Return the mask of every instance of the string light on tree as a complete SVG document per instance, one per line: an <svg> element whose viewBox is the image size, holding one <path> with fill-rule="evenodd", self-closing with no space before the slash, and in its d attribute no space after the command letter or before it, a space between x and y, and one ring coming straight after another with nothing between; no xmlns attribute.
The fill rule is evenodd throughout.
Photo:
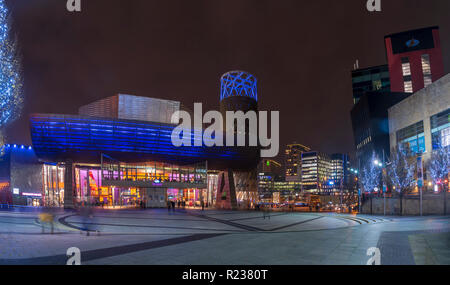
<svg viewBox="0 0 450 285"><path fill-rule="evenodd" d="M0 0L0 145L3 150L4 136L2 132L7 125L17 119L20 114L23 105L22 90L23 85L21 75L21 68L20 59L17 52L17 42L16 38L11 36L10 31L10 14L4 0Z"/></svg>

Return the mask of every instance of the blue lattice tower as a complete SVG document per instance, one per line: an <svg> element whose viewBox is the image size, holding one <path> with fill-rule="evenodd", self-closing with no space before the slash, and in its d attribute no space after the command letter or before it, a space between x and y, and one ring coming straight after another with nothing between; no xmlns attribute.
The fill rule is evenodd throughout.
<svg viewBox="0 0 450 285"><path fill-rule="evenodd" d="M221 78L220 107L222 115L225 115L226 111L242 111L246 112L252 110L257 111L257 102L258 98L257 89L257 78L251 74L243 71L232 71L224 74Z"/></svg>
<svg viewBox="0 0 450 285"><path fill-rule="evenodd" d="M223 75L221 79L221 101L227 98L235 96L248 97L252 98L257 102L257 81L256 77L249 73L242 71L231 71Z"/></svg>
<svg viewBox="0 0 450 285"><path fill-rule="evenodd" d="M242 111L246 113L249 111L258 111L257 78L251 74L243 71L232 71L224 74L221 78L220 109L222 115L224 119L224 129L228 136L231 131L226 125L226 111ZM259 147L250 147L246 146L239 149L255 153L254 166L244 170L227 169L227 170L219 173L219 188L217 192L216 203L216 207L223 209L237 209L237 193L246 193L247 197L252 196L256 196L257 192L257 188L253 189L252 184L256 185L256 175L251 175L256 172L256 166L259 161L259 156L260 152ZM247 120L245 123L245 130L246 142L248 142L248 135L249 125ZM234 127L234 132L237 134L238 127L235 120ZM240 201L246 205L250 205L251 201L247 199L247 201ZM234 180L240 181L239 185L235 185Z"/></svg>

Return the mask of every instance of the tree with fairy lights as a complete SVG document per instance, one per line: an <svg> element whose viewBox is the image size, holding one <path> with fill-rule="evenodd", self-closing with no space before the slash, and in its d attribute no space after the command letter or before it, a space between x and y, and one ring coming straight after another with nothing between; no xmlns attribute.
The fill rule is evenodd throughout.
<svg viewBox="0 0 450 285"><path fill-rule="evenodd" d="M362 185L365 192L369 192L370 196L370 201L371 215L373 211L372 199L373 193L378 186L379 186L381 177L381 172L380 170L375 163L373 162L377 160L377 158L375 152L373 152L372 157L369 162L367 166L363 167L361 174L360 181Z"/></svg>
<svg viewBox="0 0 450 285"><path fill-rule="evenodd" d="M446 213L447 203L446 203L448 182L448 175L450 171L450 146L445 147L441 147L433 151L429 160L427 164L427 168L431 177L433 181L437 185L442 185L442 189L444 202L444 214Z"/></svg>
<svg viewBox="0 0 450 285"><path fill-rule="evenodd" d="M5 137L4 136L4 128L18 117L21 111L23 103L22 92L22 87L23 85L21 76L20 59L17 52L17 42L16 38L11 36L10 27L10 14L4 0L0 0L0 147L3 151Z"/></svg>
<svg viewBox="0 0 450 285"><path fill-rule="evenodd" d="M399 194L400 204L400 215L402 215L403 209L403 196L410 190L413 185L415 181L414 177L416 168L416 163L415 157L411 151L410 148L400 143L396 147L391 154L391 163L388 168L388 175L395 190Z"/></svg>

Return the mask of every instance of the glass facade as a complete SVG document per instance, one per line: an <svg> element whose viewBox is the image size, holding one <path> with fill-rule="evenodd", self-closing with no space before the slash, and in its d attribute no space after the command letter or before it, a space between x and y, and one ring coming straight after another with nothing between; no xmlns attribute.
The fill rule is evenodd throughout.
<svg viewBox="0 0 450 285"><path fill-rule="evenodd" d="M51 206L58 207L63 205L64 197L64 167L59 166L55 165L44 164L43 169L43 176L44 204L47 206Z"/></svg>
<svg viewBox="0 0 450 285"><path fill-rule="evenodd" d="M443 147L450 146L450 108L445 111L435 115L430 118L432 143L433 150Z"/></svg>
<svg viewBox="0 0 450 285"><path fill-rule="evenodd" d="M417 123L400 130L396 132L397 140L397 144L401 143L407 145L413 153L422 153L426 152L425 141L424 127L423 120Z"/></svg>
<svg viewBox="0 0 450 285"><path fill-rule="evenodd" d="M307 153L302 153L302 187L303 193L318 194L330 194L332 191L333 185L330 183L332 175L332 160L328 155L316 152L311 152Z"/></svg>
<svg viewBox="0 0 450 285"><path fill-rule="evenodd" d="M366 92L373 91L390 91L390 81L389 70L387 65L372 67L365 69L359 69L352 72L352 86L353 90L354 104L356 104L359 100Z"/></svg>
<svg viewBox="0 0 450 285"><path fill-rule="evenodd" d="M207 175L211 180L206 183L206 168L204 163L190 166L180 166L156 162L152 162L129 165L131 164L106 162L104 157L102 165L76 164L74 168L75 204L88 203L109 206L134 206L145 200L146 188L159 188L167 190L167 198L186 201L188 206L199 204L201 199L210 204L214 203L215 197L212 192L217 190L217 175ZM54 165L44 164L43 169L44 203L50 206L62 206L64 202L64 165ZM166 195L161 197L165 201Z"/></svg>

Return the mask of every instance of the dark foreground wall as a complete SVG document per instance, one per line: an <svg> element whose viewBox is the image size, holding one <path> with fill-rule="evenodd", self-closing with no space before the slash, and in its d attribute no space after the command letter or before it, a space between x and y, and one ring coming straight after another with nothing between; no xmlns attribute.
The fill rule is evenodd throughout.
<svg viewBox="0 0 450 285"><path fill-rule="evenodd" d="M444 215L444 198L442 194L440 195L423 195L423 215ZM420 201L419 197L408 197L403 199L403 207L402 215L409 216L407 215L413 216L420 215ZM400 215L400 198L386 198L386 215ZM372 198L372 213L375 215L384 215L384 198L376 198ZM371 214L371 202L369 198L368 200L364 201L362 207L362 214ZM446 215L450 215L450 192L447 196L447 200Z"/></svg>

